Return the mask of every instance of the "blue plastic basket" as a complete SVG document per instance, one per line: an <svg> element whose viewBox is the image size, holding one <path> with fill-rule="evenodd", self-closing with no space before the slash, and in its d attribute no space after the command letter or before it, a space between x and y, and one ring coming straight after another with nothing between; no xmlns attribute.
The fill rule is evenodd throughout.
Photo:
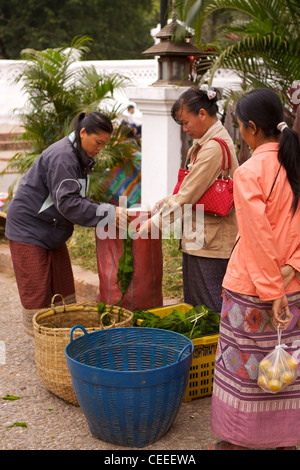
<svg viewBox="0 0 300 470"><path fill-rule="evenodd" d="M71 341L65 349L67 362L77 400L87 420L92 435L100 440L127 447L144 447L158 440L168 431L174 420L182 403L188 380L194 345L187 337L171 331L148 328L117 328L97 331L88 334L82 326L76 324L70 332ZM73 340L73 331L77 328L81 328L85 334Z"/></svg>

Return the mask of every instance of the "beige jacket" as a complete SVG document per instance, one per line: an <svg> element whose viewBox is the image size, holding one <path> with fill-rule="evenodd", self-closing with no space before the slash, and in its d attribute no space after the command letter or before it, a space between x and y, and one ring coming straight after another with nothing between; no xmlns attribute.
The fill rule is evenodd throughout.
<svg viewBox="0 0 300 470"><path fill-rule="evenodd" d="M230 255L238 230L235 212L225 217L203 214L202 211L189 210L200 198L205 191L212 185L214 181L221 173L223 156L221 147L219 143L210 139L214 137L219 137L226 141L231 151L231 177L238 166L234 145L231 138L221 122L217 121L205 134L201 139L195 141L188 154L187 161L192 162L197 154L196 162L188 165L190 172L183 181L179 191L176 195L170 195L164 198L165 203L160 212L153 217L153 222L160 228L182 216L182 251L197 256L228 259Z"/></svg>

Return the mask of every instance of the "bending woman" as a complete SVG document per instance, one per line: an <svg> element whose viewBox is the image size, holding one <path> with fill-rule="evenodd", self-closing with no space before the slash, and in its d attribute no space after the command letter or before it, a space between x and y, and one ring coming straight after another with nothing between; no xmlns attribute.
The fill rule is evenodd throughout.
<svg viewBox="0 0 300 470"><path fill-rule="evenodd" d="M239 236L228 265L223 284L225 289L221 317L220 334L215 363L214 384L212 403L211 425L213 433L223 441L216 443L216 449L287 448L300 445L299 425L300 417L300 378L284 391L274 394L264 392L257 384L259 362L278 345L277 327L281 329L281 342L287 346L286 351L293 353L292 343L300 338L300 174L300 148L297 134L286 125L282 103L277 95L269 89L256 89L245 95L237 104L236 111L242 137L255 152L234 174L234 198L239 230Z"/></svg>
<svg viewBox="0 0 300 470"><path fill-rule="evenodd" d="M101 223L114 223L118 225L127 219L126 211L109 204L98 204L87 198L89 174L95 162L94 158L109 140L113 130L111 121L102 113L94 112L90 114L81 113L75 121L73 133L50 146L39 156L31 168L22 179L19 187L8 209L5 234L8 239L18 288L23 311L23 319L26 331L32 335L32 317L37 310L48 307L53 294L61 294L67 303L75 302L75 290L72 269L65 241L72 235L74 224L91 227Z"/></svg>
<svg viewBox="0 0 300 470"><path fill-rule="evenodd" d="M158 213L148 220L148 227L141 227L151 232L151 224L161 229L166 224L173 221L172 214L176 220L177 215L183 215L183 225L181 246L182 252L184 301L194 306L203 304L217 312L221 312L222 300L222 282L226 269L228 261L237 233L237 226L236 217L234 212L224 217L204 214L204 234L202 221L197 225L197 210L185 211L186 205L194 206L205 192L221 174L222 170L223 157L221 145L211 138L217 137L223 139L230 148L232 166L230 172L231 177L238 166L234 145L231 138L217 116L218 108L216 91L205 86L198 87L192 87L183 93L174 104L172 110L172 115L175 121L183 126L183 131L193 138L194 142L187 156L186 167L190 171L183 181L177 194L168 196L157 203ZM195 234L199 239L194 243ZM226 169L228 172L228 161L226 161ZM192 230L188 230L189 225Z"/></svg>

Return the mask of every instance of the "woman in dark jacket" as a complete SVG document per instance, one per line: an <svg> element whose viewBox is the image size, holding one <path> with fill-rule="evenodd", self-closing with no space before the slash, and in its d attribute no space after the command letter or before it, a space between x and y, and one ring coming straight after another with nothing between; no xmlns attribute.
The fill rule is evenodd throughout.
<svg viewBox="0 0 300 470"><path fill-rule="evenodd" d="M73 232L74 224L89 227L114 223L118 226L127 220L126 210L104 203L98 204L87 198L89 174L95 162L94 158L109 140L113 129L111 121L102 113L94 112L89 114L81 113L75 121L73 133L48 147L38 158L24 177L8 209L6 224L6 237L8 238L20 297L24 313L23 318L26 331L32 335L32 317L36 311L49 306L53 294L61 294L64 298L65 303L71 303L75 301L74 279L66 242Z"/></svg>

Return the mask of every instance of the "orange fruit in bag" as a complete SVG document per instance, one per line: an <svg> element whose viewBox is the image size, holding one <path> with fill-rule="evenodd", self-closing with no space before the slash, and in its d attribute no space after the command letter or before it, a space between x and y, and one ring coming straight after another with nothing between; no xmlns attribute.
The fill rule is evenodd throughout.
<svg viewBox="0 0 300 470"><path fill-rule="evenodd" d="M257 384L263 389L266 389L267 391L268 387L268 380L265 375L259 375Z"/></svg>
<svg viewBox="0 0 300 470"><path fill-rule="evenodd" d="M268 382L268 388L273 392L278 392L281 388L281 382L277 379L273 379Z"/></svg>
<svg viewBox="0 0 300 470"><path fill-rule="evenodd" d="M298 365L298 363L296 359L294 359L291 355L290 357L286 359L286 361L288 365L289 368L293 371L297 371Z"/></svg>
<svg viewBox="0 0 300 470"><path fill-rule="evenodd" d="M267 372L267 371L271 366L271 362L267 359L262 359L262 360L259 364L259 368L261 372Z"/></svg>
<svg viewBox="0 0 300 470"><path fill-rule="evenodd" d="M279 379L280 377L281 372L282 368L279 366L272 366L267 369L267 374L269 378L270 379Z"/></svg>
<svg viewBox="0 0 300 470"><path fill-rule="evenodd" d="M277 355L277 357L265 357L259 364L259 372L258 376L257 383L263 390L276 393L284 389L289 385L295 382L297 377L298 367L298 361L294 357L290 355L285 352L285 354ZM274 362L271 360L274 358Z"/></svg>
<svg viewBox="0 0 300 470"><path fill-rule="evenodd" d="M281 380L284 385L288 385L293 383L294 382L296 378L294 373L290 371L284 371L281 375Z"/></svg>

